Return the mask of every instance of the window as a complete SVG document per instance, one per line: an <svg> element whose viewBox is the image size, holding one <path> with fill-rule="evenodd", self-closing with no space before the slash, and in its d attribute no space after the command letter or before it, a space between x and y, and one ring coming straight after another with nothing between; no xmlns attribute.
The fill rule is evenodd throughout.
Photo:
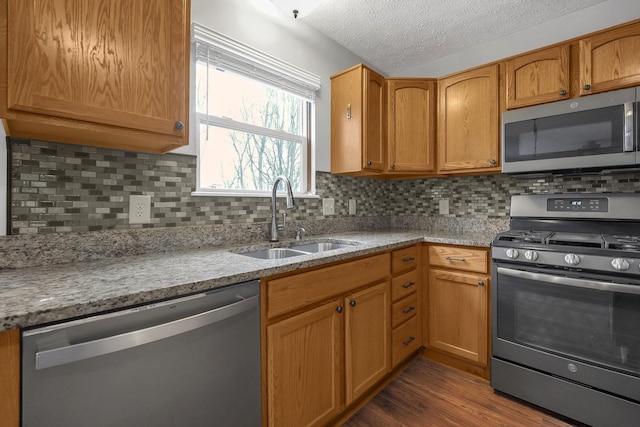
<svg viewBox="0 0 640 427"><path fill-rule="evenodd" d="M198 149L198 193L261 195L269 194L277 176L284 175L290 180L294 192L299 194L311 192L312 158L312 122L315 92L319 87L319 78L202 27L194 24L196 44L195 83L196 91L196 110Z"/></svg>

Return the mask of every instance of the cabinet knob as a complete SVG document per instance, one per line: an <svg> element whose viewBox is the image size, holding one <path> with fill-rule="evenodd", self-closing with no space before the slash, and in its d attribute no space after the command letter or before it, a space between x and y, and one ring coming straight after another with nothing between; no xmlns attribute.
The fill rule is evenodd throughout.
<svg viewBox="0 0 640 427"><path fill-rule="evenodd" d="M584 85L583 89L585 90L589 90L591 89L591 85L589 84L585 84L587 85Z"/></svg>
<svg viewBox="0 0 640 427"><path fill-rule="evenodd" d="M367 165L370 165L368 166L372 165L372 161L367 161Z"/></svg>
<svg viewBox="0 0 640 427"><path fill-rule="evenodd" d="M356 302L355 300L351 300L349 303L351 307L355 307L356 306Z"/></svg>
<svg viewBox="0 0 640 427"><path fill-rule="evenodd" d="M492 159L489 161L491 165L495 165L496 164L496 160L494 159Z"/></svg>
<svg viewBox="0 0 640 427"><path fill-rule="evenodd" d="M336 310L338 313L342 313L343 309L343 307L342 306L338 306L337 308L336 306Z"/></svg>
<svg viewBox="0 0 640 427"><path fill-rule="evenodd" d="M396 166L395 163L393 163L389 166L391 166L391 169L395 169Z"/></svg>
<svg viewBox="0 0 640 427"><path fill-rule="evenodd" d="M176 121L175 124L175 128L178 130L183 130L184 128L184 123L180 121Z"/></svg>
<svg viewBox="0 0 640 427"><path fill-rule="evenodd" d="M479 280L478 282L478 286L484 286L485 284L483 280Z"/></svg>
<svg viewBox="0 0 640 427"><path fill-rule="evenodd" d="M559 93L562 97L563 96L567 95L567 91L563 89L562 90L561 89Z"/></svg>

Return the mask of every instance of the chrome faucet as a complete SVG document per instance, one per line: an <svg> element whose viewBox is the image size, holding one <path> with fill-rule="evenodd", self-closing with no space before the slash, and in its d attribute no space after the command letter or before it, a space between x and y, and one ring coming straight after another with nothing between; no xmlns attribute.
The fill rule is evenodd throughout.
<svg viewBox="0 0 640 427"><path fill-rule="evenodd" d="M276 209L276 194L279 182L281 181L285 184L287 204L287 209L296 209L296 206L290 182L284 175L280 175L275 180L272 191L271 210L271 224L269 242L277 242L279 238L278 232L283 230L286 224L286 214L283 219L283 224L279 225L277 224Z"/></svg>

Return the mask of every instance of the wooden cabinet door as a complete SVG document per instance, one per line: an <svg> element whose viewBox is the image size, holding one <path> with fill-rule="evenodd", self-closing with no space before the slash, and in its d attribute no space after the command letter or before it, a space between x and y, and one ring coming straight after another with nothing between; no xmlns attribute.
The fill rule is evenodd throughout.
<svg viewBox="0 0 640 427"><path fill-rule="evenodd" d="M506 74L507 109L511 109L565 99L570 97L570 75L569 62L570 46L566 44L520 56L505 62Z"/></svg>
<svg viewBox="0 0 640 427"><path fill-rule="evenodd" d="M7 114L30 114L34 117L56 118L55 126L74 127L84 131L88 123L156 134L171 138L174 145L187 134L188 117L189 5L188 0L141 1L135 0L4 0L7 12L6 105ZM32 120L36 126L40 125L40 119ZM78 122L68 122L69 118Z"/></svg>
<svg viewBox="0 0 640 427"><path fill-rule="evenodd" d="M640 85L640 23L630 25L613 29L579 41L580 57L580 95L586 95L631 86Z"/></svg>
<svg viewBox="0 0 640 427"><path fill-rule="evenodd" d="M438 130L438 173L462 172L500 171L499 111L498 102L498 65L490 65L438 80L439 113Z"/></svg>
<svg viewBox="0 0 640 427"><path fill-rule="evenodd" d="M436 270L431 270L429 274L428 293L428 342L429 346L476 363L482 366L487 366L488 360L488 289L489 280L488 276L466 274Z"/></svg>
<svg viewBox="0 0 640 427"><path fill-rule="evenodd" d="M346 403L349 404L359 397L390 371L390 299L389 282L384 282L366 289L358 293L353 294L345 299L346 320L346 344L345 349L346 371Z"/></svg>
<svg viewBox="0 0 640 427"><path fill-rule="evenodd" d="M2 421L0 424L7 427L18 427L20 423L20 332L18 328L0 332L0 414Z"/></svg>
<svg viewBox="0 0 640 427"><path fill-rule="evenodd" d="M435 147L436 143L435 104L435 81L424 79L387 79L388 111L387 121L388 131L388 158L386 168L387 172L435 172Z"/></svg>
<svg viewBox="0 0 640 427"><path fill-rule="evenodd" d="M363 114L364 120L362 129L363 135L363 160L362 168L366 170L382 172L383 168L383 160L386 137L386 91L384 78L380 75L364 67L363 74L363 90L364 94L363 107Z"/></svg>
<svg viewBox="0 0 640 427"><path fill-rule="evenodd" d="M343 320L343 299L330 302L312 310L273 324L267 327L267 397L268 425L276 427L323 426L340 412L343 406L342 400Z"/></svg>

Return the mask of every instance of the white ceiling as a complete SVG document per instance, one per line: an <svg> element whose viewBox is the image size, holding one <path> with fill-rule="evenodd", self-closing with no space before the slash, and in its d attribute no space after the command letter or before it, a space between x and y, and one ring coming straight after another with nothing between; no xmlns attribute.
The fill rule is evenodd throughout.
<svg viewBox="0 0 640 427"><path fill-rule="evenodd" d="M497 39L507 37L522 30L592 6L607 0L322 0L321 5L306 16L299 18L353 52L386 75L396 75L430 61Z"/></svg>

